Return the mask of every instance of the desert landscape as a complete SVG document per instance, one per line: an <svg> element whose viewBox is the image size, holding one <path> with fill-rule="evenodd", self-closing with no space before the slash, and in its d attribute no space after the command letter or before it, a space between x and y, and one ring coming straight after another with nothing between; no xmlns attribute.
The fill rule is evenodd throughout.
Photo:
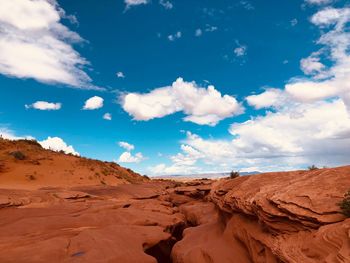
<svg viewBox="0 0 350 263"><path fill-rule="evenodd" d="M0 139L0 262L138 262L166 262L183 263L212 262L225 263L272 262L350 262L350 222L339 206L350 186L350 166L300 171L258 174L214 180L200 179L184 182L165 180L152 180L117 165L46 150L34 141L28 140L12 141Z"/></svg>
<svg viewBox="0 0 350 263"><path fill-rule="evenodd" d="M350 0L90 0L0 0L0 263L350 263Z"/></svg>

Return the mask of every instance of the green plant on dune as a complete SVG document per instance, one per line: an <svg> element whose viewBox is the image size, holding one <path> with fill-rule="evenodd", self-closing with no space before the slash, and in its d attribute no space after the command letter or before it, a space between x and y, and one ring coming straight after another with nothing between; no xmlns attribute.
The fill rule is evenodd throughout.
<svg viewBox="0 0 350 263"><path fill-rule="evenodd" d="M350 190L344 195L344 199L338 204L342 212L346 217L350 217Z"/></svg>

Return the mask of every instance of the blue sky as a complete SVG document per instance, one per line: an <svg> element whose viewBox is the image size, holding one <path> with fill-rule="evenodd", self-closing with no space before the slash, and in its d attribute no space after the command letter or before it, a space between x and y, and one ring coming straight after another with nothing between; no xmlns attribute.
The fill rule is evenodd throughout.
<svg viewBox="0 0 350 263"><path fill-rule="evenodd" d="M309 165L330 166L346 164L350 151L350 122L349 118L350 94L349 82L350 60L348 55L350 10L347 1L317 0L273 1L243 1L109 0L102 4L95 0L78 1L14 0L3 4L0 13L0 133L9 138L34 137L46 147L80 154L88 157L118 162L145 174L174 174L253 170L266 171L304 168Z"/></svg>

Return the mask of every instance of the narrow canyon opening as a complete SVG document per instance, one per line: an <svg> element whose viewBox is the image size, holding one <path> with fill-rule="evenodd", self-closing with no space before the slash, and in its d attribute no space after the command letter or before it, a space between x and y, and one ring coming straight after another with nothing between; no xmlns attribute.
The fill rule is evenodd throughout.
<svg viewBox="0 0 350 263"><path fill-rule="evenodd" d="M145 250L145 253L153 257L157 260L158 263L170 263L172 262L171 257L171 253L173 248L175 244L181 240L183 236L183 232L185 228L193 226L186 223L181 223L170 227L170 228L166 230L170 233L171 233L171 237L169 239L160 241L160 242L153 246Z"/></svg>

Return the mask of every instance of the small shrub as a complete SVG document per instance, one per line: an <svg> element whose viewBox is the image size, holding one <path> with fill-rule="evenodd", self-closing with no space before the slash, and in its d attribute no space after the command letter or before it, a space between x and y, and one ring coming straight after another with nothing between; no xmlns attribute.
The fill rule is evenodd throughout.
<svg viewBox="0 0 350 263"><path fill-rule="evenodd" d="M338 204L344 216L345 215L346 217L350 217L350 190L344 195L344 199Z"/></svg>
<svg viewBox="0 0 350 263"><path fill-rule="evenodd" d="M308 167L308 170L311 171L317 170L320 168L316 167L318 166L312 165Z"/></svg>
<svg viewBox="0 0 350 263"><path fill-rule="evenodd" d="M232 179L236 178L240 176L239 172L235 171L231 171L230 175L230 179Z"/></svg>
<svg viewBox="0 0 350 263"><path fill-rule="evenodd" d="M146 175L143 175L144 178L148 180L150 180L150 177Z"/></svg>
<svg viewBox="0 0 350 263"><path fill-rule="evenodd" d="M12 155L15 159L19 160L23 160L27 158L26 157L23 153L19 151L14 151L16 152L11 152L10 155Z"/></svg>
<svg viewBox="0 0 350 263"><path fill-rule="evenodd" d="M21 139L17 141L20 142L21 142L36 146L42 148L42 147L39 143L39 142L34 139Z"/></svg>

